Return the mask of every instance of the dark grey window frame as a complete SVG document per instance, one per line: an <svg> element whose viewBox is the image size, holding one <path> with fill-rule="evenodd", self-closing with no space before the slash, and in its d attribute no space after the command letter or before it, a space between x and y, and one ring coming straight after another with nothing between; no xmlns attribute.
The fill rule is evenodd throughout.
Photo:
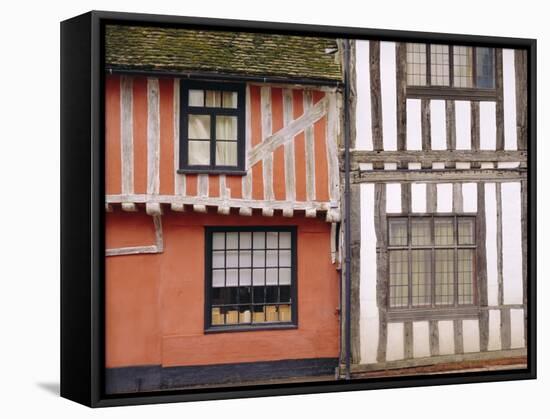
<svg viewBox="0 0 550 419"><path fill-rule="evenodd" d="M219 174L246 175L245 163L246 133L246 83L192 80L180 79L180 133L179 164L178 173L187 174ZM210 165L188 165L188 114L198 115L207 115L211 116L210 128L211 132L210 139ZM237 166L219 166L215 164L215 119L217 115L224 116L237 116ZM237 108L205 107L189 106L189 91L194 89L224 91L237 91Z"/></svg>
<svg viewBox="0 0 550 419"><path fill-rule="evenodd" d="M410 214L397 213L386 215L386 251L387 255L386 270L387 274L385 307L387 312L388 321L431 320L479 318L480 310L479 306L478 281L476 268L478 243L477 230L477 213L456 213ZM412 306L412 250L432 250L431 263L431 269L430 304L423 306ZM453 249L454 259L454 276L453 280L454 294L454 302L450 305L435 305L435 251L439 249ZM394 250L406 250L408 255L408 307L391 307L389 299L390 291L390 260L389 253ZM473 249L473 302L469 304L458 304L458 249ZM436 246L434 238L435 233L434 224L434 218L454 218L454 226L455 241L453 245ZM430 228L431 244L424 246L412 246L411 241L411 219L428 218L432 220ZM407 219L407 246L390 246L390 222L395 219ZM458 245L458 220L461 218L473 219L474 245Z"/></svg>
<svg viewBox="0 0 550 419"><path fill-rule="evenodd" d="M204 318L204 333L231 332L269 330L275 330L294 329L298 328L298 296L297 273L297 227L293 226L214 226L210 227L205 227L205 295ZM291 279L290 292L291 320L288 322L269 322L242 324L212 325L211 319L212 299L212 267L213 245L213 233L218 232L290 232L291 236ZM253 295L255 294L251 291L251 304L254 304ZM251 269L253 269L253 260L251 263ZM239 247L237 251L241 251L239 242ZM251 289L253 283L251 277ZM263 305L272 305L268 303ZM227 304L231 306L236 304Z"/></svg>
<svg viewBox="0 0 550 419"><path fill-rule="evenodd" d="M476 46L470 46L472 49L472 77L473 87L454 87L454 46L461 46L463 45L443 44L449 47L449 86L431 85L431 43L421 43L426 45L426 85L410 85L406 82L406 96L409 98L443 99L484 100L496 100L498 95L497 89L496 70L497 65L495 48L492 48L493 56L493 88L486 88L476 87L477 79L477 57ZM406 70L404 76L406 80Z"/></svg>

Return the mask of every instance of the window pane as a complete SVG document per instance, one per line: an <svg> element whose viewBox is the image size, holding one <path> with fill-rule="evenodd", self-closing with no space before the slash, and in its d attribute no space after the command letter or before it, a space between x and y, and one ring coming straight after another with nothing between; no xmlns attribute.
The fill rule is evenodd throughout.
<svg viewBox="0 0 550 419"><path fill-rule="evenodd" d="M250 249L252 246L251 238L253 233L249 232L241 232L240 235L240 248L243 249Z"/></svg>
<svg viewBox="0 0 550 419"><path fill-rule="evenodd" d="M204 91L202 90L189 90L189 96L188 105L191 106L200 106L200 107L204 106Z"/></svg>
<svg viewBox="0 0 550 419"><path fill-rule="evenodd" d="M266 253L266 266L274 267L278 266L278 251L276 250L268 250Z"/></svg>
<svg viewBox="0 0 550 419"><path fill-rule="evenodd" d="M205 103L206 107L221 107L221 92L219 91L206 91L206 98Z"/></svg>
<svg viewBox="0 0 550 419"><path fill-rule="evenodd" d="M251 288L248 286L240 286L239 289L239 304L250 304L252 300L251 293ZM241 312L242 312L246 311L249 307L241 307ZM248 285L241 281L239 285ZM247 321L250 322L250 319Z"/></svg>
<svg viewBox="0 0 550 419"><path fill-rule="evenodd" d="M210 143L207 141L188 141L188 159L189 165L210 165Z"/></svg>
<svg viewBox="0 0 550 419"><path fill-rule="evenodd" d="M233 287L238 285L238 270L236 269L227 269L226 272L226 287Z"/></svg>
<svg viewBox="0 0 550 419"><path fill-rule="evenodd" d="M391 219L389 225L389 246L407 246L407 219Z"/></svg>
<svg viewBox="0 0 550 419"><path fill-rule="evenodd" d="M239 274L239 283L242 287L243 285L247 286L251 285L252 272L251 269L240 269Z"/></svg>
<svg viewBox="0 0 550 419"><path fill-rule="evenodd" d="M213 233L213 249L224 249L225 247L225 233L221 232L223 233Z"/></svg>
<svg viewBox="0 0 550 419"><path fill-rule="evenodd" d="M291 269L289 268L280 268L279 271L279 284L282 285L290 285L291 283Z"/></svg>
<svg viewBox="0 0 550 419"><path fill-rule="evenodd" d="M266 306L265 308L265 312L266 322L276 322L279 320L277 310L277 306L273 305L271 306Z"/></svg>
<svg viewBox="0 0 550 419"><path fill-rule="evenodd" d="M215 287L222 287L224 286L225 276L225 271L223 270L214 270L212 273L212 286Z"/></svg>
<svg viewBox="0 0 550 419"><path fill-rule="evenodd" d="M446 45L431 45L430 48L431 52L430 56L431 62L431 85L436 86L449 86L449 47Z"/></svg>
<svg viewBox="0 0 550 419"><path fill-rule="evenodd" d="M413 86L421 86L426 85L426 44L421 44L407 43L407 84Z"/></svg>
<svg viewBox="0 0 550 419"><path fill-rule="evenodd" d="M225 91L223 93L223 107L226 108L237 108L237 92Z"/></svg>
<svg viewBox="0 0 550 419"><path fill-rule="evenodd" d="M277 285L278 281L278 269L276 268L270 268L266 269L266 284L269 285Z"/></svg>
<svg viewBox="0 0 550 419"><path fill-rule="evenodd" d="M404 307L408 306L408 255L406 250L394 250L389 252L390 280L390 288L389 303L391 307Z"/></svg>
<svg viewBox="0 0 550 419"><path fill-rule="evenodd" d="M436 305L452 305L454 302L454 250L448 249L439 249L435 251L435 301Z"/></svg>
<svg viewBox="0 0 550 419"><path fill-rule="evenodd" d="M242 323L246 324L251 323L252 319L252 314L249 307L242 307L240 308L239 317L239 323L244 324Z"/></svg>
<svg viewBox="0 0 550 419"><path fill-rule="evenodd" d="M411 270L412 278L412 306L422 306L430 304L431 296L431 250L414 250L412 253L412 266Z"/></svg>
<svg viewBox="0 0 550 419"><path fill-rule="evenodd" d="M256 251L256 249L253 253L253 266L256 267L264 267L265 265L265 251L263 250Z"/></svg>
<svg viewBox="0 0 550 419"><path fill-rule="evenodd" d="M473 269L473 257L474 253L473 249L458 249L458 304L473 304L474 300L473 277L474 270Z"/></svg>
<svg viewBox="0 0 550 419"><path fill-rule="evenodd" d="M474 220L470 218L458 218L458 232L459 244L466 245L471 245L475 244L474 239Z"/></svg>
<svg viewBox="0 0 550 419"><path fill-rule="evenodd" d="M480 88L494 88L494 52L493 48L482 48L478 47L476 50L476 86Z"/></svg>
<svg viewBox="0 0 550 419"><path fill-rule="evenodd" d="M267 232L266 235L267 244L267 248L271 249L275 249L278 248L278 233L276 232Z"/></svg>
<svg viewBox="0 0 550 419"><path fill-rule="evenodd" d="M281 249L290 249L291 247L291 233L289 232L279 232L279 238L280 242L279 245Z"/></svg>
<svg viewBox="0 0 550 419"><path fill-rule="evenodd" d="M472 87L472 47L457 46L453 46L453 55L454 87L468 88Z"/></svg>
<svg viewBox="0 0 550 419"><path fill-rule="evenodd" d="M251 251L245 251L241 250L239 254L240 255L239 264L239 265L241 268L246 267L250 267L251 265Z"/></svg>
<svg viewBox="0 0 550 419"><path fill-rule="evenodd" d="M282 267L290 267L291 265L291 251L289 250L280 250L279 253L279 266Z"/></svg>
<svg viewBox="0 0 550 419"><path fill-rule="evenodd" d="M279 289L279 301L282 302L290 302L291 300L291 287L287 285L288 286L280 286Z"/></svg>
<svg viewBox="0 0 550 419"><path fill-rule="evenodd" d="M223 251L214 251L212 257L212 267L215 268L224 268L225 266L225 252Z"/></svg>
<svg viewBox="0 0 550 419"><path fill-rule="evenodd" d="M262 267L262 269L253 269L253 285L256 286L261 286L265 284L265 271Z"/></svg>
<svg viewBox="0 0 550 419"><path fill-rule="evenodd" d="M237 142L224 142L216 141L216 165L221 166L237 166Z"/></svg>
<svg viewBox="0 0 550 419"><path fill-rule="evenodd" d="M239 256L238 251L232 250L234 251L227 251L226 254L226 267L236 267L238 266L238 262Z"/></svg>
<svg viewBox="0 0 550 419"><path fill-rule="evenodd" d="M454 222L452 218L443 218L437 217L434 218L435 238L435 244L439 246L454 245Z"/></svg>
<svg viewBox="0 0 550 419"><path fill-rule="evenodd" d="M254 249L264 249L265 247L265 233L263 232L254 232L253 235L253 245Z"/></svg>
<svg viewBox="0 0 550 419"><path fill-rule="evenodd" d="M423 246L431 244L431 218L418 218L411 220L411 244L414 246Z"/></svg>
<svg viewBox="0 0 550 419"><path fill-rule="evenodd" d="M211 321L212 325L220 325L224 324L224 317L221 313L220 307L213 307L212 310L212 316Z"/></svg>
<svg viewBox="0 0 550 419"><path fill-rule="evenodd" d="M291 320L291 306L289 305L279 305L279 321L284 322L290 322Z"/></svg>
<svg viewBox="0 0 550 419"><path fill-rule="evenodd" d="M237 249L238 247L238 237L239 233L235 232L229 232L227 233L226 234L226 248L229 249Z"/></svg>
<svg viewBox="0 0 550 419"><path fill-rule="evenodd" d="M188 115L188 139L210 139L210 115Z"/></svg>
<svg viewBox="0 0 550 419"><path fill-rule="evenodd" d="M216 118L216 139L236 141L237 139L237 116L221 116L217 115Z"/></svg>

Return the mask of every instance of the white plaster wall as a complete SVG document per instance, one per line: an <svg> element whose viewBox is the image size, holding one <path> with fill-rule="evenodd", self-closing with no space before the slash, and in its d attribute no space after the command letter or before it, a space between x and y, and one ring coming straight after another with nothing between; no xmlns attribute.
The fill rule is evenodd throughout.
<svg viewBox="0 0 550 419"><path fill-rule="evenodd" d="M487 271L487 291L488 305L493 306L498 305L498 277L497 254L497 221L496 198L496 188L494 183L487 183L484 185L485 189L485 208L486 230L486 249Z"/></svg>
<svg viewBox="0 0 550 419"><path fill-rule="evenodd" d="M477 213L477 183L462 183L463 207L463 212L468 213Z"/></svg>
<svg viewBox="0 0 550 419"><path fill-rule="evenodd" d="M359 150L373 150L372 131L371 99L370 74L369 41L358 41L356 43L356 87L357 91L356 114L355 122L356 126L356 137L355 148Z"/></svg>
<svg viewBox="0 0 550 419"><path fill-rule="evenodd" d="M360 353L361 363L367 364L376 362L378 342L379 322L379 314L376 299L376 281L377 277L376 272L377 268L376 261L376 238L374 220L374 184L360 184L361 223L360 272Z"/></svg>
<svg viewBox="0 0 550 419"><path fill-rule="evenodd" d="M409 150L422 150L421 119L421 99L407 99L406 102L407 122L406 126L407 140L407 144L406 148Z"/></svg>
<svg viewBox="0 0 550 419"><path fill-rule="evenodd" d="M479 320L475 319L462 320L463 334L463 348L465 353L480 352L480 345L479 324Z"/></svg>
<svg viewBox="0 0 550 419"><path fill-rule="evenodd" d="M482 101L480 104L480 150L496 150L496 102Z"/></svg>
<svg viewBox="0 0 550 419"><path fill-rule="evenodd" d="M510 312L511 334L511 348L521 348L525 347L524 332L524 309L511 309Z"/></svg>
<svg viewBox="0 0 550 419"><path fill-rule="evenodd" d="M469 101L455 101L455 115L456 137L456 150L469 150L471 147L471 105Z"/></svg>
<svg viewBox="0 0 550 419"><path fill-rule="evenodd" d="M394 42L380 42L380 72L381 96L382 118L383 142L384 150L397 150L397 106L396 97L397 93L396 86L396 46Z"/></svg>
<svg viewBox="0 0 550 419"><path fill-rule="evenodd" d="M438 321L439 343L439 351L440 355L454 354L454 326L453 321L448 320Z"/></svg>
<svg viewBox="0 0 550 419"><path fill-rule="evenodd" d="M492 351L495 350L501 350L502 346L501 345L500 320L501 322L500 310L489 310L489 329L488 350Z"/></svg>
<svg viewBox="0 0 550 419"><path fill-rule="evenodd" d="M444 184L440 183L441 184L437 184L437 213L448 213L452 212L453 196L452 188L452 184L448 183Z"/></svg>
<svg viewBox="0 0 550 419"><path fill-rule="evenodd" d="M404 324L401 322L393 322L387 324L387 348L386 357L387 361L399 360L404 358Z"/></svg>
<svg viewBox="0 0 550 419"><path fill-rule="evenodd" d="M386 186L386 213L402 213L401 192L401 185L398 183L387 183Z"/></svg>
<svg viewBox="0 0 550 419"><path fill-rule="evenodd" d="M413 323L413 357L415 358L426 357L430 356L429 333L429 321L418 321Z"/></svg>
<svg viewBox="0 0 550 419"><path fill-rule="evenodd" d="M427 210L427 196L426 194L427 188L426 184L422 183L412 183L411 186L411 208L413 213L425 213Z"/></svg>
<svg viewBox="0 0 550 419"><path fill-rule="evenodd" d="M430 103L431 139L431 146L432 150L446 150L446 123L445 100L431 100Z"/></svg>
<svg viewBox="0 0 550 419"><path fill-rule="evenodd" d="M501 189L502 197L502 235L503 269L503 282L504 304L522 304L523 294L522 263L521 232L521 186L519 182L502 183Z"/></svg>

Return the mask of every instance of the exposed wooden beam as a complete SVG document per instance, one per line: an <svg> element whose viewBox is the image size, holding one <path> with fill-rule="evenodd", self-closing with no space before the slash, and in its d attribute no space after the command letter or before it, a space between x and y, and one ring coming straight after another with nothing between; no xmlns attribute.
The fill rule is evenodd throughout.
<svg viewBox="0 0 550 419"><path fill-rule="evenodd" d="M392 162L398 163L405 162L417 162L431 164L434 162L491 162L527 162L528 155L527 151L481 150L476 151L472 150L443 150L421 151L377 151L355 150L351 152L351 160L352 164L381 162L387 163Z"/></svg>

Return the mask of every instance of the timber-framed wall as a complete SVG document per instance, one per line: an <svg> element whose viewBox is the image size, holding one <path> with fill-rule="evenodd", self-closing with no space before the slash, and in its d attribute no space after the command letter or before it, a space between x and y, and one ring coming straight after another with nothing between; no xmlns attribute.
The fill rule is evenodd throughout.
<svg viewBox="0 0 550 419"><path fill-rule="evenodd" d="M536 234L534 222L528 222L528 228L522 232L522 240L529 242L529 256L521 262L528 277L523 295L527 298L527 343L528 368L515 371L472 372L467 374L431 375L426 374L392 380L374 378L335 382L331 381L302 384L283 384L219 389L147 393L126 397L106 397L103 393L103 359L104 335L102 314L104 307L102 259L104 255L103 216L105 210L103 173L104 173L102 126L102 95L104 79L102 73L101 26L108 22L126 22L267 32L321 35L357 39L375 39L383 41L415 41L438 40L444 42L459 41L464 44L482 44L526 49L528 95L523 99L526 106L522 107L521 116L527 120L526 136L529 150L526 179L520 180L522 189L530 191L520 204L531 220L535 220L536 86L536 44L534 40L417 33L350 28L234 21L154 15L130 14L107 12L92 12L62 23L62 104L61 137L62 184L61 205L62 211L61 348L61 396L93 407L167 402L352 390L536 378L536 301L535 264ZM496 170L491 174L483 172L491 184L500 173ZM381 187L375 187L375 193L382 198L385 193ZM464 180L445 175L451 183ZM353 182L350 189L359 190L361 186ZM403 180L389 177L397 182ZM419 176L411 172L410 177Z"/></svg>

